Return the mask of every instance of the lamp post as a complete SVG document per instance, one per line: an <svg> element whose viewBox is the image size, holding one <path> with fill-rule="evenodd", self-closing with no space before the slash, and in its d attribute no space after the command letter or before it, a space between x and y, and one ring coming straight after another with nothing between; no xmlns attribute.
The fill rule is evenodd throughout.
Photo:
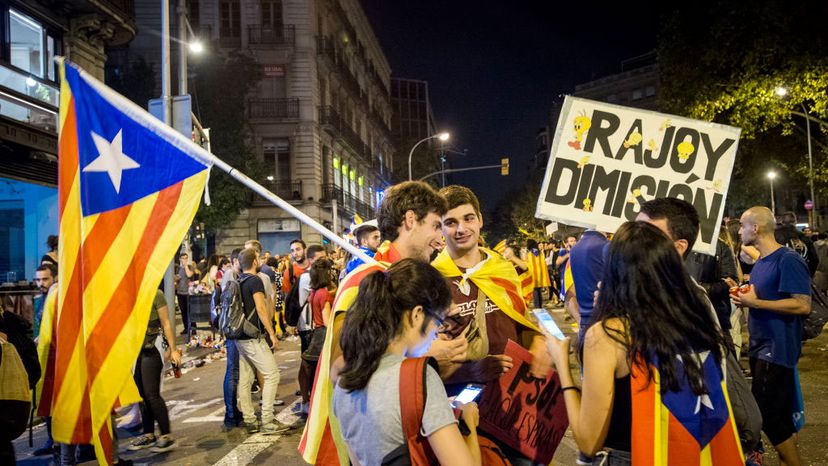
<svg viewBox="0 0 828 466"><path fill-rule="evenodd" d="M777 175L775 171L770 171L766 175L770 182L771 204L771 209L774 215L776 214L775 206L774 185L774 181Z"/></svg>
<svg viewBox="0 0 828 466"><path fill-rule="evenodd" d="M812 228L816 227L817 211L817 202L815 197L812 148L810 121L809 113L804 104L800 102L800 106L803 111L806 123L806 129L808 149L809 178L810 198L813 204L813 206L809 213L810 220L809 223ZM788 92L785 87L780 86L775 89L775 95L781 98L787 96Z"/></svg>
<svg viewBox="0 0 828 466"><path fill-rule="evenodd" d="M444 142L450 139L450 135L448 132L443 132L424 138L417 142L411 149L409 153L408 162L409 181L413 180L412 164L412 160L413 154L416 148L422 143L427 141L431 139L437 138Z"/></svg>

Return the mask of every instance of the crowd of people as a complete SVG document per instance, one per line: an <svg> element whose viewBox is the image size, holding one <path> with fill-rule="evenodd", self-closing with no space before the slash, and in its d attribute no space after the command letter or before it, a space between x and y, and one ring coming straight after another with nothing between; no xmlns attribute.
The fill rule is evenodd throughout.
<svg viewBox="0 0 828 466"><path fill-rule="evenodd" d="M706 449L714 464L763 464L760 428L785 465L801 464L796 442L803 407L796 368L803 342L802 325L811 308L811 282L822 293L828 288L828 234L796 230L796 216L775 217L768 208L756 207L723 222L715 256L692 251L699 232L699 217L691 203L664 197L643 203L637 218L613 232L589 230L576 234L568 230L556 239L506 241L489 250L481 234L484 222L477 196L464 186L449 186L437 191L423 182L405 182L388 189L374 220L351 227L355 245L377 261L369 264L338 249L295 239L282 257L265 250L256 239L229 253L192 264L187 253L178 255L175 288L185 334L191 329L187 302L192 294L211 294L214 326L237 306L245 320L244 332L225 340L224 430L242 427L250 434L278 434L291 430L273 417L280 374L274 351L288 334L298 335L301 347L297 415L306 420L299 451L310 464L418 464L423 460L445 464L533 464L537 463L478 424L481 414L474 402L452 404L451 400L470 384L488 384L512 369L514 362L504 349L513 340L531 354L531 375L542 379L555 370L571 430L580 453L577 463L612 465L651 463L660 450L643 440L651 426L652 400L676 397L697 406L677 417L700 439L696 454ZM157 293L134 378L142 396L143 434L131 442L129 450L151 448L163 452L176 447L160 386L163 363L155 340L176 341L162 292ZM530 310L545 308L563 307L578 331L570 338L558 339L537 323ZM43 297L57 279L57 259L45 257L35 279L43 294L35 302L35 330L39 325ZM75 447L48 444L40 452L64 450L60 464L72 464ZM180 365L181 353L169 343L164 358ZM737 360L746 349L749 363L743 370ZM261 393L261 409L253 403L253 392ZM0 318L0 339L8 339Z"/></svg>

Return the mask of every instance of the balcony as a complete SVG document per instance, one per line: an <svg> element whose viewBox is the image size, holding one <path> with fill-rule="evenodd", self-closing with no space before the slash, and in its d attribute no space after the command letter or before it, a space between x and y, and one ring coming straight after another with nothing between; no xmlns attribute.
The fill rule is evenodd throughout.
<svg viewBox="0 0 828 466"><path fill-rule="evenodd" d="M274 98L270 99L249 99L247 107L248 113L248 118L257 119L294 120L299 119L299 99L293 98Z"/></svg>
<svg viewBox="0 0 828 466"><path fill-rule="evenodd" d="M302 180L294 181L289 180L285 181L266 181L261 183L264 187L283 199L287 201L302 201ZM255 193L251 191L251 205L255 207L259 207L274 206L271 202Z"/></svg>
<svg viewBox="0 0 828 466"><path fill-rule="evenodd" d="M332 200L336 199L338 207L351 214L355 213L366 219L375 218L375 210L367 203L361 201L352 195L343 191L341 188L331 184L324 184L322 187L322 194L321 203L331 204Z"/></svg>
<svg viewBox="0 0 828 466"><path fill-rule="evenodd" d="M291 46L295 45L295 25L282 25L266 26L252 25L248 27L248 43L252 45L282 45Z"/></svg>
<svg viewBox="0 0 828 466"><path fill-rule="evenodd" d="M324 57L328 61L329 68L335 72L339 82L350 94L362 102L364 93L357 79L345 63L343 54L341 50L337 48L332 39L328 37L317 36L317 55Z"/></svg>
<svg viewBox="0 0 828 466"><path fill-rule="evenodd" d="M220 47L225 48L241 48L241 35L239 30L222 30L220 27L219 32L218 42Z"/></svg>
<svg viewBox="0 0 828 466"><path fill-rule="evenodd" d="M354 153L362 158L367 163L373 167L374 163L370 148L363 142L361 137L351 127L349 123L345 120L330 106L321 106L319 109L319 122L322 127L330 132L335 137L340 139L351 148Z"/></svg>

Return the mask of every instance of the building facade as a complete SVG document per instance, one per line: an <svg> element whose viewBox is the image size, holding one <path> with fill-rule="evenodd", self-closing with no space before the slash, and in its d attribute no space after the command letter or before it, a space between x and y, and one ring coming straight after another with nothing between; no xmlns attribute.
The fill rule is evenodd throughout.
<svg viewBox="0 0 828 466"><path fill-rule="evenodd" d="M0 67L0 214L5 219L0 226L0 282L31 280L43 254L47 252L46 237L58 234L57 177L57 137L59 94L59 79L54 57L65 56L102 81L107 47L120 45L132 39L136 32L132 0L5 1L0 1L1 28Z"/></svg>
<svg viewBox="0 0 828 466"><path fill-rule="evenodd" d="M428 81L393 77L391 81L391 102L393 110L391 133L399 149L394 163L397 168L394 174L397 181L408 180L408 163L409 151L418 142L437 133L433 111L430 102ZM438 145L433 138L418 147L412 157L413 173L418 177L440 169L440 164L436 150Z"/></svg>
<svg viewBox="0 0 828 466"><path fill-rule="evenodd" d="M249 174L266 187L314 219L339 233L351 223L354 213L369 220L391 180L395 150L391 137L390 67L358 0L186 0L190 25L203 41L221 49L209 53L241 51L251 57L261 68L263 77L246 101L246 121L251 136L249 146L266 169L264 174ZM281 209L251 193L249 205L233 223L215 233L215 250L224 254L251 238L258 238L267 249L279 254L288 251L291 239L302 238L309 242L321 242L321 236ZM129 46L150 62L157 61L158 38L143 34ZM158 17L151 14L156 1L138 0L137 19L151 30Z"/></svg>

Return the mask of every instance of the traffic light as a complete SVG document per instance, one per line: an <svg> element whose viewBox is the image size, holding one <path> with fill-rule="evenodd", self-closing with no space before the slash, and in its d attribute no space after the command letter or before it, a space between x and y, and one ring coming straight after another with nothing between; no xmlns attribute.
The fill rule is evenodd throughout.
<svg viewBox="0 0 828 466"><path fill-rule="evenodd" d="M508 176L509 174L509 158L502 158L501 161L501 175L504 176Z"/></svg>

